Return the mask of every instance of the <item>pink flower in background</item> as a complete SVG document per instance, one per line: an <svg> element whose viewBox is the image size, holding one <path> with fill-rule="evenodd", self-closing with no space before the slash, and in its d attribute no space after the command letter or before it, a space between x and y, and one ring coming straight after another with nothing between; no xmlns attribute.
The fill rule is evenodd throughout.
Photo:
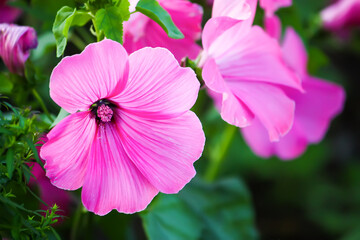
<svg viewBox="0 0 360 240"><path fill-rule="evenodd" d="M270 16L274 15L275 12L280 8L284 7L288 7L292 5L292 0L260 0L260 7L262 7L265 11L266 16Z"/></svg>
<svg viewBox="0 0 360 240"><path fill-rule="evenodd" d="M33 28L25 26L19 26L12 24L0 24L0 56L3 60L10 72L15 73L22 75L24 74L24 65L30 53L30 49L37 48L37 39L35 30Z"/></svg>
<svg viewBox="0 0 360 240"><path fill-rule="evenodd" d="M343 31L343 30L353 26L360 26L360 0L340 0L325 9L321 12L321 17L326 28L335 31Z"/></svg>
<svg viewBox="0 0 360 240"><path fill-rule="evenodd" d="M41 147L41 156L46 162L45 167L52 184L62 189L73 190L82 187L82 202L87 209L99 215L105 215L113 209L126 213L131 213L143 210L158 192L169 193L178 193L196 174L193 164L202 154L205 139L201 124L196 115L189 110L196 101L200 85L193 71L188 68L181 68L175 58L166 48L145 48L128 55L122 45L111 40L104 40L100 42L88 45L81 54L64 58L53 71L50 80L50 95L55 102L71 114L52 129L47 136L50 140Z"/></svg>
<svg viewBox="0 0 360 240"><path fill-rule="evenodd" d="M281 23L279 18L275 14L276 11L280 8L284 7L288 7L292 5L292 0L260 0L260 5L265 11L265 17L264 22L265 28L268 34L274 38L279 39L280 39L281 35Z"/></svg>
<svg viewBox="0 0 360 240"><path fill-rule="evenodd" d="M70 212L70 208L69 210L71 199L69 193L56 187L51 184L49 178L45 177L45 172L38 163L35 162L29 165L33 167L31 171L35 178L31 178L29 184L33 186L38 185L39 189L40 197L49 207L53 206L55 204L63 211L58 213L64 216L68 216ZM44 144L48 140L46 136L42 136L37 144ZM41 209L46 210L49 208L41 203ZM40 145L35 148L40 152ZM61 221L61 219L58 220Z"/></svg>
<svg viewBox="0 0 360 240"><path fill-rule="evenodd" d="M285 90L289 97L294 100L296 104L295 117L293 126L289 133L278 142L272 143L268 140L266 129L262 127L260 121L256 120L252 126L242 129L245 139L254 152L260 156L265 157L269 157L275 155L283 159L292 159L297 157L305 151L308 144L319 142L324 136L329 126L331 120L342 111L345 97L344 91L340 86L315 77L309 76L306 69L307 63L307 57L306 50L300 38L292 28L287 29L285 38L283 44L283 51L284 57L288 65L301 77L303 86L305 93L289 89Z"/></svg>
<svg viewBox="0 0 360 240"><path fill-rule="evenodd" d="M185 36L183 39L173 39L168 37L166 33L157 23L141 13L136 13L132 14L128 22L124 22L124 46L127 51L131 53L144 47L164 47L171 51L179 62L180 62L183 57L188 57L194 60L198 55L201 48L195 42L200 39L201 31L201 24L203 11L200 6L187 0L158 0L159 3L170 15L175 24ZM138 0L131 0L130 10L134 11Z"/></svg>
<svg viewBox="0 0 360 240"><path fill-rule="evenodd" d="M9 6L6 3L10 1L4 0L0 0L0 23L11 23L15 21L17 19L21 12L20 10Z"/></svg>
<svg viewBox="0 0 360 240"><path fill-rule="evenodd" d="M260 27L251 26L256 7L256 1L249 1L252 13L252 17L245 21L230 22L228 18L219 17L210 19L205 26L203 34L203 42L204 50L201 61L203 68L203 79L220 112L223 119L230 124L240 127L247 127L253 124L255 118L259 119L267 130L271 141L275 141L288 132L292 125L294 114L294 102L282 90L283 86L297 89L301 89L300 81L297 77L286 65L283 61L280 47L276 41L268 36Z"/></svg>

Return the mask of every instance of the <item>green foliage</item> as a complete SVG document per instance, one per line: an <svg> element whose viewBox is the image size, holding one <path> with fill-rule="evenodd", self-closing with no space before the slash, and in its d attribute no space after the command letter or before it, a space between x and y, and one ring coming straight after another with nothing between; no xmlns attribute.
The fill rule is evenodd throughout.
<svg viewBox="0 0 360 240"><path fill-rule="evenodd" d="M181 32L176 26L172 20L171 17L166 10L162 8L156 0L140 0L137 5L136 7L136 11L140 12L147 16L159 24L164 30L167 33L170 38L179 39L185 38L184 37L184 36Z"/></svg>
<svg viewBox="0 0 360 240"><path fill-rule="evenodd" d="M38 134L48 128L48 125L41 120L39 115L35 114L29 108L21 110L15 108L7 102L2 102L0 110L0 202L0 235L4 237L10 237L14 239L47 239L49 235L59 238L56 232L51 225L57 222L58 214L58 207L55 205L45 211L37 210L32 210L23 204L18 204L18 197L25 194L27 200L30 196L39 199L28 186L31 175L32 176L30 164L34 160L41 165L43 165L39 158L34 142L37 142Z"/></svg>
<svg viewBox="0 0 360 240"><path fill-rule="evenodd" d="M13 88L13 84L5 73L0 73L0 94L5 94L10 93Z"/></svg>
<svg viewBox="0 0 360 240"><path fill-rule="evenodd" d="M204 182L199 179L195 179L190 183L177 195L165 195L161 194L141 216L143 220L144 227L149 239L247 239L245 240L257 239L257 232L254 226L254 215L249 194L244 184L238 179L233 178L211 183Z"/></svg>

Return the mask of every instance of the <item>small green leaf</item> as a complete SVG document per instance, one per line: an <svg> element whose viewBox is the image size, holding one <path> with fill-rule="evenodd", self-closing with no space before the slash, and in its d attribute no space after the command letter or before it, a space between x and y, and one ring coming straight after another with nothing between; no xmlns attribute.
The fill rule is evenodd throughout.
<svg viewBox="0 0 360 240"><path fill-rule="evenodd" d="M63 6L57 13L53 27L53 32L55 37L57 48L57 57L60 57L63 53L67 44L68 33L71 26L82 26L86 24L91 18L91 17L87 12L80 10L78 11L74 8L69 7L67 6Z"/></svg>
<svg viewBox="0 0 360 240"><path fill-rule="evenodd" d="M77 10L67 6L63 6L57 13L53 27L53 32L56 40L57 50L57 57L60 57L63 53L65 49L67 42L68 32L74 17L76 11Z"/></svg>
<svg viewBox="0 0 360 240"><path fill-rule="evenodd" d="M150 18L156 22L163 28L170 38L178 39L182 39L185 37L184 36L174 23L167 11L159 5L159 3L155 0L140 0L137 5L136 8L137 11L142 13Z"/></svg>
<svg viewBox="0 0 360 240"><path fill-rule="evenodd" d="M123 41L123 23L122 25L123 20L121 15L117 7L111 6L98 10L95 16L95 20L96 28L98 31L102 31L107 38L114 40L120 43L124 42Z"/></svg>
<svg viewBox="0 0 360 240"><path fill-rule="evenodd" d="M62 108L61 108L56 118L52 124L51 124L50 128L53 128L55 126L63 119L67 116L71 114L69 113L65 110Z"/></svg>
<svg viewBox="0 0 360 240"><path fill-rule="evenodd" d="M143 221L144 228L149 240L166 239L173 239L171 240L180 239L195 240L200 238L202 227L202 221L179 199L177 195L169 195L159 194L159 195L154 202L149 208L149 209L140 214Z"/></svg>
<svg viewBox="0 0 360 240"><path fill-rule="evenodd" d="M10 180L12 177L15 166L14 165L14 152L12 148L8 149L8 150L6 154L6 160L7 170L9 177Z"/></svg>
<svg viewBox="0 0 360 240"><path fill-rule="evenodd" d="M72 26L83 26L91 19L91 15L88 12L80 10L77 10L74 17L72 22Z"/></svg>
<svg viewBox="0 0 360 240"><path fill-rule="evenodd" d="M10 93L11 93L11 92L13 88L13 84L9 78L3 73L0 73L0 93L6 93L4 94Z"/></svg>

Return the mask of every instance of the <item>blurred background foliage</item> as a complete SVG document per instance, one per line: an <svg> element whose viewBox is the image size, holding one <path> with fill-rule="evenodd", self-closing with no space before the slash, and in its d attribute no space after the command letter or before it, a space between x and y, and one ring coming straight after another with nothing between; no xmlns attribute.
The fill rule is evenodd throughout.
<svg viewBox="0 0 360 240"><path fill-rule="evenodd" d="M65 217L62 223L53 226L62 239L157 239L327 239L360 240L360 113L359 109L360 95L357 91L360 87L359 75L360 59L360 29L353 29L347 37L343 38L322 29L319 13L321 9L330 4L330 0L294 0L293 6L277 11L284 27L293 26L302 38L307 48L309 57L308 70L313 75L341 84L346 89L347 99L343 113L333 121L325 139L320 144L310 146L305 154L299 158L291 161L282 161L276 158L264 159L256 157L245 143L237 129L225 123L221 118L203 89L200 93L199 98L193 109L201 119L207 139L203 156L195 165L199 175L177 195L169 195L159 194L144 212L132 215L121 214L114 211L103 217L88 213L81 205L79 189L73 193L75 199L70 216ZM17 24L33 26L37 31L39 43L38 48L33 51L26 67L26 78L22 79L5 73L6 69L1 61L0 66L1 93L7 97L6 101L19 108L34 111L39 125L38 134L49 126L49 118L54 119L60 108L50 99L48 86L51 71L60 60L56 55L55 40L51 31L56 12L63 6L77 7L82 1L62 0L53 1L43 0L16 0L11 4L20 8L24 11ZM89 24L84 27L76 27L71 29L64 56L78 53L89 43L97 40L89 33ZM18 191L17 187L13 186L18 204L26 201L28 209L37 209L37 200L27 193ZM211 7L202 0L197 0L204 8L204 24L211 15ZM44 110L36 95L28 89L34 89L39 93L49 112L48 116L41 114ZM255 24L262 25L263 11L258 8ZM34 116L25 112L22 116L27 121ZM53 239L57 237L51 232L46 237Z"/></svg>

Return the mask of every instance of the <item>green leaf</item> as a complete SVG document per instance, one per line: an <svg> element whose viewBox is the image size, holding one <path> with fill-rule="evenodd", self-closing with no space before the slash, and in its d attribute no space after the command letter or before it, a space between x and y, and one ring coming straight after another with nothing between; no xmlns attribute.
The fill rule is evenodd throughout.
<svg viewBox="0 0 360 240"><path fill-rule="evenodd" d="M178 39L182 39L185 37L184 36L181 32L176 26L172 20L171 17L165 9L161 7L157 1L155 0L140 0L137 5L136 8L137 11L142 13L150 18L156 22L163 28L170 38Z"/></svg>
<svg viewBox="0 0 360 240"><path fill-rule="evenodd" d="M147 235L150 240L164 239L173 240L180 239L194 240L199 239L202 228L202 223L198 217L179 199L177 195L168 195L160 194L153 203L148 210L140 214L143 221L144 228Z"/></svg>
<svg viewBox="0 0 360 240"><path fill-rule="evenodd" d="M67 6L63 6L57 13L53 27L53 32L55 37L57 48L57 57L60 57L63 53L67 44L68 33L71 26L82 26L86 24L91 18L91 16L86 12L81 10L77 11L76 8L72 8Z"/></svg>
<svg viewBox="0 0 360 240"><path fill-rule="evenodd" d="M119 12L123 20L124 21L128 21L130 17L130 12L129 10L130 4L128 0L121 0L117 5L118 12Z"/></svg>
<svg viewBox="0 0 360 240"><path fill-rule="evenodd" d="M3 73L0 73L0 93L6 93L4 94L10 93L11 93L11 92L13 88L13 84L9 78Z"/></svg>
<svg viewBox="0 0 360 240"><path fill-rule="evenodd" d="M76 12L74 16L74 18L72 22L72 26L83 26L91 19L91 15L88 12L80 10L76 10Z"/></svg>
<svg viewBox="0 0 360 240"><path fill-rule="evenodd" d="M77 10L67 6L63 6L57 13L53 27L53 32L56 40L57 50L57 57L60 57L63 53L65 49L67 42L68 32L74 17L76 11Z"/></svg>
<svg viewBox="0 0 360 240"><path fill-rule="evenodd" d="M53 128L55 126L63 119L67 116L71 114L69 113L65 110L62 108L61 108L58 115L50 127L51 128Z"/></svg>
<svg viewBox="0 0 360 240"><path fill-rule="evenodd" d="M121 43L123 42L123 20L121 15L117 7L111 6L99 10L96 12L95 19L96 29L99 31L103 32L106 37Z"/></svg>
<svg viewBox="0 0 360 240"><path fill-rule="evenodd" d="M14 161L14 152L12 148L8 149L8 150L6 154L6 160L7 170L9 177L9 179L11 179L14 171L15 166L13 165L15 164Z"/></svg>
<svg viewBox="0 0 360 240"><path fill-rule="evenodd" d="M27 138L26 141L28 145L32 151L34 155L35 159L38 163L43 169L45 172L44 166L43 168L43 164L39 157L38 152L32 140Z"/></svg>
<svg viewBox="0 0 360 240"><path fill-rule="evenodd" d="M252 208L249 194L245 186L240 180L234 178L215 182L211 184L200 181L197 179L193 180L189 185L180 192L179 197L188 204L189 208L204 222L206 227L203 232L203 239L243 239L250 240L258 238L254 223L254 214Z"/></svg>

